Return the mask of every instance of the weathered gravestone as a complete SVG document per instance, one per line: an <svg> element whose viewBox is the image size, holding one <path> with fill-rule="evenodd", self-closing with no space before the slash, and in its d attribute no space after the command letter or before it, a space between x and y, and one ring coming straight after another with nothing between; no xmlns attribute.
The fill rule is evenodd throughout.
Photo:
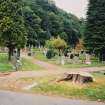
<svg viewBox="0 0 105 105"><path fill-rule="evenodd" d="M64 65L65 63L65 57L63 55L61 58L61 64Z"/></svg>
<svg viewBox="0 0 105 105"><path fill-rule="evenodd" d="M86 56L85 64L91 65L89 64L91 64L90 55L88 54L84 55Z"/></svg>

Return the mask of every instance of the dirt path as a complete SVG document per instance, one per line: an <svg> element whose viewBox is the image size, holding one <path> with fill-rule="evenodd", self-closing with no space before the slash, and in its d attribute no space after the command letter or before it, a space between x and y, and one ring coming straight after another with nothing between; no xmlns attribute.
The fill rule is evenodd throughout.
<svg viewBox="0 0 105 105"><path fill-rule="evenodd" d="M44 68L43 70L37 71L21 71L13 72L9 75L3 76L5 77L0 77L0 80L8 79L12 80L10 79L16 79L28 77L39 77L53 75L58 75L69 72L94 72L101 71L105 70L105 67L91 67L87 68L89 67L85 68L67 68L69 69L63 68L62 67L52 64L50 64L46 62L37 60L31 57L26 56L22 56L25 57L27 59L31 59L34 65L35 64L36 64Z"/></svg>
<svg viewBox="0 0 105 105"><path fill-rule="evenodd" d="M47 62L36 60L34 60L33 63L41 66L44 68L46 68L46 70L54 71L54 72L58 71L62 72L60 71L69 72L96 72L105 70L105 67L91 67L77 68L65 68L52 64L47 63Z"/></svg>
<svg viewBox="0 0 105 105"><path fill-rule="evenodd" d="M9 75L1 76L0 77L0 88L2 89L6 89L10 88L8 89L13 89L15 85L16 88L20 87L19 88L23 87L28 84L29 84L31 83L27 83L25 82L26 83L21 83L21 81L18 82L17 80L21 79L19 78L24 78L37 77L41 77L48 76L57 75L57 76L61 75L65 73L76 72L95 72L103 70L105 70L105 67L93 67L89 68L91 67L87 68L72 68L66 69L56 65L50 64L46 62L41 61L34 59L31 57L29 57L25 56L26 59L31 59L34 65L35 64L36 64L43 67L44 68L43 70L33 71L20 71L9 73Z"/></svg>
<svg viewBox="0 0 105 105"><path fill-rule="evenodd" d="M22 56L28 59L31 59L34 65L35 64L36 64L44 68L49 71L55 71L53 72L57 71L56 72L60 70L61 73L61 70L67 72L79 72L77 71L84 72L94 72L101 71L105 70L105 67L91 67L77 68L64 68L57 65L52 64L42 61L35 59L31 57L26 56Z"/></svg>

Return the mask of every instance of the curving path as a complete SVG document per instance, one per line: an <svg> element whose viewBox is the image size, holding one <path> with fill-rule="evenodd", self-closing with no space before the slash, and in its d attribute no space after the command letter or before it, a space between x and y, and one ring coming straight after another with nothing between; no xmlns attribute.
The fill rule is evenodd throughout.
<svg viewBox="0 0 105 105"><path fill-rule="evenodd" d="M105 67L93 67L79 68L66 68L68 69L64 68L63 68L59 66L52 64L50 64L46 62L34 59L34 58L26 56L22 56L28 59L31 59L33 64L36 64L42 67L43 69L44 70L32 71L21 71L13 72L9 75L3 76L5 77L0 77L0 80L9 79L17 79L27 77L40 77L45 76L56 75L60 75L64 73L66 73L70 72L68 73L73 72L92 72L105 71Z"/></svg>

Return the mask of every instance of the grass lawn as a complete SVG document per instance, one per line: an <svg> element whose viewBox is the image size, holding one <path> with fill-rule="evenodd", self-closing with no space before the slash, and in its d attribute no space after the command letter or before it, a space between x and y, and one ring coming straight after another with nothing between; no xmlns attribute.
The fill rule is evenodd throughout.
<svg viewBox="0 0 105 105"><path fill-rule="evenodd" d="M56 62L57 56L51 59L47 59L46 57L42 52L38 51L35 53L35 57L34 55L35 59L36 59L47 62L52 64L56 64Z"/></svg>
<svg viewBox="0 0 105 105"><path fill-rule="evenodd" d="M67 68L79 68L92 67L100 67L105 66L105 64L97 63L93 63L89 65L85 64L68 64L62 65L62 67Z"/></svg>
<svg viewBox="0 0 105 105"><path fill-rule="evenodd" d="M13 69L13 65L12 64L8 62L8 57L6 53L1 53L0 56L0 72L7 72L16 71ZM23 60L22 58L22 66L20 66L19 70L20 68L20 72L21 71L36 70L40 70L41 68L41 67L35 64L33 64L31 60L28 60L24 58Z"/></svg>
<svg viewBox="0 0 105 105"><path fill-rule="evenodd" d="M58 57L57 56L52 59L47 59L45 55L39 51L38 50L35 54L35 59L36 59L47 62L52 64L56 64L56 65L61 66L65 68L79 68L92 67L98 67L105 66L105 64L99 63L96 59L92 59L92 64L91 65L83 64L67 64L63 65L57 64L57 62Z"/></svg>
<svg viewBox="0 0 105 105"><path fill-rule="evenodd" d="M99 74L94 74L95 81L93 82L95 83L84 84L86 85L75 84L69 81L67 82L61 82L59 83L55 82L56 78L57 77L53 77L49 76L51 77L34 78L22 78L21 80L25 81L29 81L28 82L33 80L35 82L39 83L39 85L35 87L34 87L30 90L34 93L39 93L47 95L54 95L67 97L79 99L83 99L96 100L105 101L105 75Z"/></svg>
<svg viewBox="0 0 105 105"><path fill-rule="evenodd" d="M12 65L8 62L8 58L6 53L0 53L0 72L8 72L13 71L13 69Z"/></svg>
<svg viewBox="0 0 105 105"><path fill-rule="evenodd" d="M23 58L22 61L22 66L20 67L20 71L28 71L28 70L32 71L37 70L41 70L43 68L38 65L34 64L33 64L31 60Z"/></svg>

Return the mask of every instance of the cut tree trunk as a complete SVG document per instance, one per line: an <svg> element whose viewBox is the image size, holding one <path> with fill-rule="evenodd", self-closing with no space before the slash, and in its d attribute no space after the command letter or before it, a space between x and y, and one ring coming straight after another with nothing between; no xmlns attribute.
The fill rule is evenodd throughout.
<svg viewBox="0 0 105 105"><path fill-rule="evenodd" d="M93 82L93 76L91 74L84 72L81 72L77 73L65 73L64 77L63 77L56 81L58 82L65 81L69 81L70 80L75 83L82 83L80 84L86 83Z"/></svg>

